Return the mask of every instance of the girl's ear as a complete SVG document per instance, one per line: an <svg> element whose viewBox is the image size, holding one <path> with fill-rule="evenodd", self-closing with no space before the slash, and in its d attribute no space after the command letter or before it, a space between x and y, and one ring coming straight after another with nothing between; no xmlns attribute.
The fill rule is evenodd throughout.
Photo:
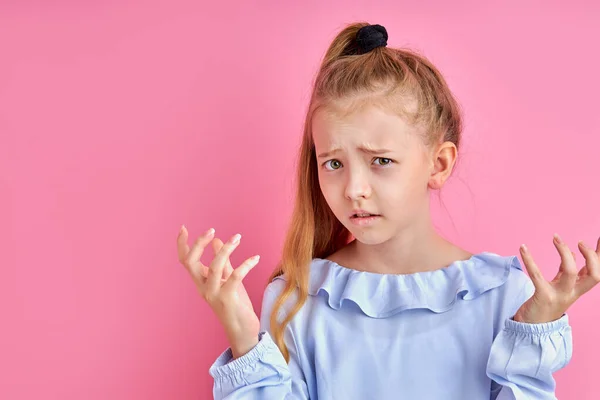
<svg viewBox="0 0 600 400"><path fill-rule="evenodd" d="M457 157L458 150L453 142L442 142L432 154L433 159L432 160L433 169L432 169L428 185L430 189L439 190L445 183L449 177L454 167Z"/></svg>

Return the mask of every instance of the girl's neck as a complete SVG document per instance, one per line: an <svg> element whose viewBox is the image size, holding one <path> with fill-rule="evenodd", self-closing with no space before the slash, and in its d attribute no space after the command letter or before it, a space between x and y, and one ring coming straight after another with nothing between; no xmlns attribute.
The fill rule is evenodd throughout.
<svg viewBox="0 0 600 400"><path fill-rule="evenodd" d="M436 232L431 224L426 224L420 229L414 227L379 245L367 245L355 240L343 249L332 255L329 259L349 268L375 273L388 274L406 274L436 270L446 267L455 261L469 259L472 254L449 242Z"/></svg>

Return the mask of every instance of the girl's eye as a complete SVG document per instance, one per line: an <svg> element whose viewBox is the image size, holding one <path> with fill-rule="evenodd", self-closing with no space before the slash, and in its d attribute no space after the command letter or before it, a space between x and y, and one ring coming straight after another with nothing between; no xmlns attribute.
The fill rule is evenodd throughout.
<svg viewBox="0 0 600 400"><path fill-rule="evenodd" d="M326 169L331 170L336 170L340 168L341 166L341 162L338 160L337 160L333 159L335 160L330 160L324 163Z"/></svg>
<svg viewBox="0 0 600 400"><path fill-rule="evenodd" d="M393 162L391 159L383 158L380 157L375 159L375 162L379 161L377 165L384 166L391 164Z"/></svg>

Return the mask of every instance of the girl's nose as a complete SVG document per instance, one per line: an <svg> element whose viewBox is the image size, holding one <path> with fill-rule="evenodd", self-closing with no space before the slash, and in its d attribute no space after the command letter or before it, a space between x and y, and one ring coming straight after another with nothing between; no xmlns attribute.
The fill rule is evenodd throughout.
<svg viewBox="0 0 600 400"><path fill-rule="evenodd" d="M354 200L362 198L367 198L371 196L372 191L368 176L365 172L358 171L354 171L349 173L347 184L346 183L345 196L350 200Z"/></svg>

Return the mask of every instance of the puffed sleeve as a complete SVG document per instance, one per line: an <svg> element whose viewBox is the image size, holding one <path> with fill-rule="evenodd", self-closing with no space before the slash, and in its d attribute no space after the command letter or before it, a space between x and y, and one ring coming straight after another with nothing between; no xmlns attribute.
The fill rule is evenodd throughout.
<svg viewBox="0 0 600 400"><path fill-rule="evenodd" d="M556 399L555 391L556 385L552 374L568 364L572 356L572 334L566 313L558 320L546 323L536 324L530 324L513 321L512 317L505 319L503 327L493 341L487 366L487 375L496 383L492 389L491 400ZM528 277L521 293L515 297L515 304L513 308L515 312L523 303L533 295L534 287Z"/></svg>
<svg viewBox="0 0 600 400"><path fill-rule="evenodd" d="M214 399L239 400L268 399L309 400L308 390L300 364L295 338L288 326L284 335L284 340L290 353L290 361L288 365L279 349L272 339L270 329L270 316L275 302L283 286L283 281L279 280L268 285L264 293L260 319L261 325L261 331L259 335L259 342L251 351L237 359L233 359L230 347L224 351L210 368L209 373L214 379L213 393Z"/></svg>

